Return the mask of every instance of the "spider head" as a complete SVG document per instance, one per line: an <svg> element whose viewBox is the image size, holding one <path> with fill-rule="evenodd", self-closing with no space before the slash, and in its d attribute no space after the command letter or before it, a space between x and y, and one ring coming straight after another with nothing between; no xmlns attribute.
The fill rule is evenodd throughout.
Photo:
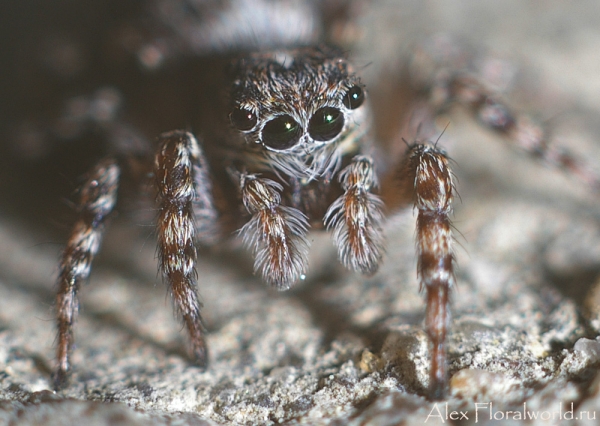
<svg viewBox="0 0 600 426"><path fill-rule="evenodd" d="M264 163L276 170L299 178L312 179L338 168L340 157L354 147L364 132L366 114L363 106L365 95L364 89L348 62L337 50L320 47L257 54L241 60L236 64L232 95L232 108L230 119L232 126L242 134L246 143L259 146Z"/></svg>

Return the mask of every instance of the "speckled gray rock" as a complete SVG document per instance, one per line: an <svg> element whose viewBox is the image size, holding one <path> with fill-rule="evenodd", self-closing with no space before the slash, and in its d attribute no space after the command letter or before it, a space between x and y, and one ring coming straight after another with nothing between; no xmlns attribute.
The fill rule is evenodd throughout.
<svg viewBox="0 0 600 426"><path fill-rule="evenodd" d="M583 272L600 271L600 204L582 185L524 159L457 110L440 120L451 123L441 141L456 162L460 196L456 208L458 286L453 299L453 324L449 345L451 383L448 399L435 404L424 397L428 383L426 338L423 331L424 303L418 291L414 253L414 215L408 210L387 223L386 236L389 243L384 266L372 278L355 275L338 266L328 235L313 235L310 273L305 282L285 294L270 290L251 274L245 254L227 250L204 255L198 266L211 358L207 372L190 365L185 354L185 338L157 277L153 244L138 238L125 221L117 221L108 236L90 284L81 291L82 307L76 331L75 369L70 387L58 395L50 391L54 335L52 304L57 251L13 221L0 220L0 424L287 424L384 425L438 423L460 413L482 424L496 424L500 418L521 424L517 412L533 424L549 424L545 414L560 416L567 424L571 402L584 423L600 410L598 314L581 315L586 292ZM600 158L596 120L600 107L596 90L600 85L600 62L596 53L600 23L592 1L568 9L555 0L535 5L521 2L429 2L374 2L364 19L364 43L355 56L374 65L365 69L368 85L374 86L380 73L394 67L418 35L442 31L452 32L534 70L540 100L529 99L527 93L514 93L517 104L550 115L572 110L578 113L559 118L554 130L559 140L592 160Z"/></svg>

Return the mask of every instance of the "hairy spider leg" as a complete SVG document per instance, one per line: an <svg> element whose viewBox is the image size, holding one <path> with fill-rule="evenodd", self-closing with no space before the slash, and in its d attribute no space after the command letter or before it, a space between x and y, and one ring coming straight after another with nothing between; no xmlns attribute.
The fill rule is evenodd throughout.
<svg viewBox="0 0 600 426"><path fill-rule="evenodd" d="M435 145L415 143L411 145L404 160L399 169L403 183L412 188L414 207L417 211L416 230L417 268L421 291L426 290L426 308L425 325L431 347L431 358L429 386L429 396L433 399L440 399L444 397L448 385L446 339L451 322L450 301L450 293L455 284L452 225L450 220L455 189L448 159L444 153Z"/></svg>
<svg viewBox="0 0 600 426"><path fill-rule="evenodd" d="M328 230L333 230L333 236L340 261L346 268L366 274L372 274L376 272L381 262L384 249L384 239L382 231L383 212L382 214L383 203L378 196L369 192L378 185L378 183L372 159L367 156L359 155L352 159L351 163L341 171L338 177L344 191L343 195L334 201L325 215L324 222Z"/></svg>
<svg viewBox="0 0 600 426"><path fill-rule="evenodd" d="M155 160L155 179L158 190L157 200L159 211L157 220L159 269L171 295L175 310L185 325L190 335L192 353L198 366L205 367L208 361L208 351L204 335L205 329L201 315L202 306L197 293L197 274L196 269L197 253L195 244L198 237L208 240L212 240L217 228L217 210L213 201L207 164L200 146L191 133L182 131L175 131L162 134L159 138L159 145Z"/></svg>
<svg viewBox="0 0 600 426"><path fill-rule="evenodd" d="M100 247L105 228L106 217L113 211L116 203L119 180L121 170L114 158L109 158L98 163L91 172L88 178L80 189L80 195L77 209L79 217L74 226L66 247L62 255L58 277L58 291L56 299L57 323L58 333L57 356L58 366L54 378L54 389L59 390L67 384L70 367L70 359L74 338L73 328L77 316L79 304L77 295L81 282L86 280L89 276L92 262Z"/></svg>
<svg viewBox="0 0 600 426"><path fill-rule="evenodd" d="M243 203L246 209L253 217L240 229L245 245L253 251L255 260L254 271L259 272L265 281L279 290L287 290L305 274L308 266L308 254L309 244L306 235L309 227L307 218L301 211L292 207L282 206L280 193L283 189L281 185L272 180L248 174L240 174L240 184Z"/></svg>

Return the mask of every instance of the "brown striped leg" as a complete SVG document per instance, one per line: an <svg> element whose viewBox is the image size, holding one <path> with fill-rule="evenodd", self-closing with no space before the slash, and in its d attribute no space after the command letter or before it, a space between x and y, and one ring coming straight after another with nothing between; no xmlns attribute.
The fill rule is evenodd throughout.
<svg viewBox="0 0 600 426"><path fill-rule="evenodd" d="M414 144L410 148L402 168L403 177L409 182L414 183L414 204L418 212L416 231L416 241L418 260L418 273L421 289L426 291L426 314L425 325L431 344L430 395L432 399L440 399L445 395L447 384L447 369L446 336L451 323L450 302L450 292L455 284L452 228L449 216L452 212L452 205L454 188L451 171L448 166L448 160L445 154L432 145Z"/></svg>
<svg viewBox="0 0 600 426"><path fill-rule="evenodd" d="M282 187L274 181L243 173L240 177L240 184L244 206L252 216L249 222L239 231L242 235L244 243L253 250L255 258L254 272L259 271L266 282L280 290L287 290L306 273L308 262L308 250L309 244L306 236L308 228L307 218L302 212L294 208L280 205Z"/></svg>
<svg viewBox="0 0 600 426"><path fill-rule="evenodd" d="M210 190L209 176L203 152L193 135L182 130L162 134L159 139L159 147L155 159L155 174L158 197L159 214L157 219L159 268L173 300L175 309L189 332L193 355L198 365L207 366L208 354L204 334L204 328L200 311L202 306L197 295L196 282L197 274L195 268L197 257L195 243L197 230L201 230L200 238L211 239L210 222L215 225L217 216ZM195 212L199 214L199 223L197 227Z"/></svg>
<svg viewBox="0 0 600 426"><path fill-rule="evenodd" d="M539 159L544 163L574 176L589 185L595 190L600 191L600 175L584 160L575 156L564 148L549 143L547 131L544 127L536 123L526 116L516 114L493 93L485 89L483 85L476 79L465 75L459 74L441 82L434 90L435 104L442 105L457 102L467 107L482 124L506 137L509 142L534 157Z"/></svg>
<svg viewBox="0 0 600 426"><path fill-rule="evenodd" d="M368 156L358 156L353 159L352 163L340 172L339 177L344 193L329 208L324 219L326 227L333 230L334 242L338 249L338 256L342 264L347 268L367 274L376 273L383 254L383 235L381 231L382 213L382 203L378 196L369 192L378 185L372 161Z"/></svg>
<svg viewBox="0 0 600 426"><path fill-rule="evenodd" d="M120 173L120 168L113 159L106 159L98 164L92 171L80 190L80 199L78 204L79 218L74 226L66 248L63 253L60 265L58 280L58 291L56 304L58 335L57 356L58 366L54 379L54 388L58 390L66 385L70 368L70 357L73 344L73 328L78 312L78 298L77 294L80 284L88 278L91 268L91 264L100 247L106 218L115 206Z"/></svg>

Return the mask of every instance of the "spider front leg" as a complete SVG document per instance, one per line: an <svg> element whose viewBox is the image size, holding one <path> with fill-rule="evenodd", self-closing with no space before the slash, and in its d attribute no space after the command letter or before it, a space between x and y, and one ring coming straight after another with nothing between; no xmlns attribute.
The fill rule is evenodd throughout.
<svg viewBox="0 0 600 426"><path fill-rule="evenodd" d="M243 203L246 209L252 216L249 222L244 225L240 232L243 236L244 243L253 250L255 258L254 272L259 271L266 282L280 290L288 289L306 273L308 262L308 241L306 237L308 226L307 217L300 211L291 207L282 206L280 193L283 189L281 185L274 181L249 174L240 174L240 184Z"/></svg>
<svg viewBox="0 0 600 426"><path fill-rule="evenodd" d="M450 291L455 286L452 226L449 216L452 212L454 187L451 170L448 165L448 157L434 145L415 144L410 146L407 156L400 169L404 184L413 185L414 205L418 212L416 227L416 243L418 260L417 269L420 282L420 289L426 291L426 313L425 324L427 333L431 343L430 394L431 399L440 399L445 395L447 384L447 367L446 336L451 323L450 302Z"/></svg>
<svg viewBox="0 0 600 426"><path fill-rule="evenodd" d="M383 205L379 197L369 192L378 185L372 159L366 156L356 156L348 166L340 172L339 177L344 193L329 208L324 218L327 229L333 229L334 241L338 249L338 256L341 262L346 268L368 274L372 274L376 272L381 261L384 243L381 225L383 218L382 209Z"/></svg>
<svg viewBox="0 0 600 426"><path fill-rule="evenodd" d="M209 358L204 335L205 331L200 311L202 306L197 294L196 285L197 274L195 267L197 256L195 242L198 237L208 243L213 237L217 228L217 211L213 201L208 168L202 151L194 136L187 132L175 131L160 135L154 170L158 194L159 214L157 219L159 268L171 294L176 310L189 332L193 355L200 366L205 367Z"/></svg>
<svg viewBox="0 0 600 426"><path fill-rule="evenodd" d="M78 311L78 293L81 282L86 280L89 276L92 262L100 247L107 216L113 211L117 197L117 192L120 174L120 169L115 160L107 159L97 164L80 190L80 199L78 205L79 218L74 226L66 248L62 256L58 278L58 290L56 303L58 336L57 353L58 366L54 379L54 388L58 390L66 385L70 368L70 357L74 339L73 330Z"/></svg>

